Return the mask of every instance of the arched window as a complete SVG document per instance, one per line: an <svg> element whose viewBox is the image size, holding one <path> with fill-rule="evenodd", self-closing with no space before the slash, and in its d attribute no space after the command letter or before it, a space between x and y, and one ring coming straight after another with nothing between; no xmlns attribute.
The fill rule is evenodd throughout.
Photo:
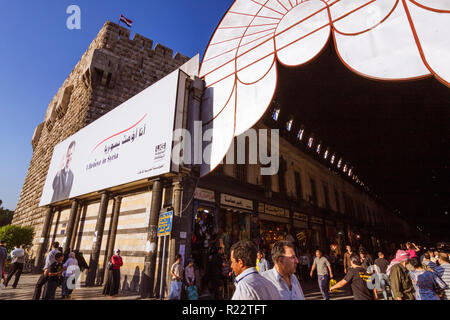
<svg viewBox="0 0 450 320"><path fill-rule="evenodd" d="M300 129L297 136L298 140L301 141L303 137L304 133L304 129Z"/></svg>
<svg viewBox="0 0 450 320"><path fill-rule="evenodd" d="M272 112L272 116L273 120L278 121L279 116L280 112L280 109L274 109L273 114Z"/></svg>
<svg viewBox="0 0 450 320"><path fill-rule="evenodd" d="M310 137L308 143L308 147L311 148L312 148L314 138L313 140L313 137Z"/></svg>
<svg viewBox="0 0 450 320"><path fill-rule="evenodd" d="M293 124L293 119L292 119L288 121L286 125L286 129L287 131L291 131Z"/></svg>

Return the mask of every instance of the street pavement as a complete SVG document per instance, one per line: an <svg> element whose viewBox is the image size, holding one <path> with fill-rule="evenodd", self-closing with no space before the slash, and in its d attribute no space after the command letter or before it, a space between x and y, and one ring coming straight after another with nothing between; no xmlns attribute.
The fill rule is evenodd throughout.
<svg viewBox="0 0 450 320"><path fill-rule="evenodd" d="M31 300L34 292L35 285L39 278L39 275L23 274L16 289L11 288L13 278L8 287L0 290L0 300ZM103 296L102 293L103 287L82 287L73 291L72 300L141 300L141 297L135 292L125 291L121 291L117 297L111 298L108 296ZM306 300L322 300L322 296L315 280L301 283L305 296ZM346 289L342 289L337 293L331 293L331 300L352 300L353 296L348 293ZM56 294L56 299L60 299L61 295L61 288L58 288ZM208 299L208 296L204 296L201 300ZM153 300L151 299L143 299L146 300Z"/></svg>

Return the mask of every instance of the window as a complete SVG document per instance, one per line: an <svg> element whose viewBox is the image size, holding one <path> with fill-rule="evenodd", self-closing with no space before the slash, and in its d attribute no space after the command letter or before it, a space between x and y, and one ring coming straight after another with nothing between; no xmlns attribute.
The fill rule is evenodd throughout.
<svg viewBox="0 0 450 320"><path fill-rule="evenodd" d="M335 155L334 153L331 158L331 164L334 164L336 156Z"/></svg>
<svg viewBox="0 0 450 320"><path fill-rule="evenodd" d="M267 175L262 175L262 179L263 183L264 186L267 191L271 191L272 189L272 185L271 176Z"/></svg>
<svg viewBox="0 0 450 320"><path fill-rule="evenodd" d="M303 199L302 186L300 173L299 172L295 172L295 182L297 198L299 199Z"/></svg>
<svg viewBox="0 0 450 320"><path fill-rule="evenodd" d="M348 172L347 171L347 164L345 164L343 170L344 173Z"/></svg>
<svg viewBox="0 0 450 320"><path fill-rule="evenodd" d="M321 144L318 144L317 149L316 147L316 151L319 155L320 154L321 148Z"/></svg>
<svg viewBox="0 0 450 320"><path fill-rule="evenodd" d="M355 209L353 203L353 201L349 195L344 194L344 200L346 213L351 217L355 217Z"/></svg>
<svg viewBox="0 0 450 320"><path fill-rule="evenodd" d="M308 147L311 148L312 148L314 138L313 140L313 137L310 137L308 143Z"/></svg>
<svg viewBox="0 0 450 320"><path fill-rule="evenodd" d="M280 111L280 109L275 109L272 114L272 116L273 120L277 121L279 117Z"/></svg>
<svg viewBox="0 0 450 320"><path fill-rule="evenodd" d="M297 136L298 140L299 140L301 141L303 137L304 133L304 129L300 129Z"/></svg>
<svg viewBox="0 0 450 320"><path fill-rule="evenodd" d="M288 121L286 125L286 129L287 131L291 131L293 123L293 119L292 119Z"/></svg>
<svg viewBox="0 0 450 320"><path fill-rule="evenodd" d="M353 168L350 168L348 174L348 176L351 176ZM354 177L353 176L353 178L354 178Z"/></svg>
<svg viewBox="0 0 450 320"><path fill-rule="evenodd" d="M324 154L324 159L326 160L328 157L329 153L329 149L327 148Z"/></svg>
<svg viewBox="0 0 450 320"><path fill-rule="evenodd" d="M325 206L327 209L331 209L329 199L329 192L328 187L325 181L322 182L323 186L325 202Z"/></svg>
<svg viewBox="0 0 450 320"><path fill-rule="evenodd" d="M338 168L341 168L342 162L342 158L340 158L337 165Z"/></svg>
<svg viewBox="0 0 450 320"><path fill-rule="evenodd" d="M286 194L286 178L285 180L287 169L287 164L285 160L281 156L280 161L278 175L279 192L283 194Z"/></svg>
<svg viewBox="0 0 450 320"><path fill-rule="evenodd" d="M339 193L338 193L337 189L334 190L335 194L336 206L338 212L341 212L339 197Z"/></svg>
<svg viewBox="0 0 450 320"><path fill-rule="evenodd" d="M246 165L244 164L236 164L235 167L235 173L236 178L239 182L244 183L246 182L247 174L246 169Z"/></svg>
<svg viewBox="0 0 450 320"><path fill-rule="evenodd" d="M310 200L313 204L317 205L318 204L317 197L317 192L315 180L312 178L310 178L311 190L311 195Z"/></svg>

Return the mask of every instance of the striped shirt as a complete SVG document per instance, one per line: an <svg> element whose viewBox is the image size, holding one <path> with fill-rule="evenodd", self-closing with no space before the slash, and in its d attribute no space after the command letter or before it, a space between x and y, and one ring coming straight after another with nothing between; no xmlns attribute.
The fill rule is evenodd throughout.
<svg viewBox="0 0 450 320"><path fill-rule="evenodd" d="M450 300L450 264L448 263L444 263L434 269L435 271L447 285L448 289L445 290L445 293L444 300Z"/></svg>

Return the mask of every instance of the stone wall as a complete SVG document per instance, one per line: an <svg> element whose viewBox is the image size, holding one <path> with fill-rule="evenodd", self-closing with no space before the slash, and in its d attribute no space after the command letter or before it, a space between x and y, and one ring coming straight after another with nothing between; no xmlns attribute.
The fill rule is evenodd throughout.
<svg viewBox="0 0 450 320"><path fill-rule="evenodd" d="M45 209L38 207L50 162L54 146L154 83L189 60L189 58L178 53L174 55L172 50L157 43L153 49L153 41L137 34L130 40L130 30L108 21L105 24L75 67L51 101L46 112L43 122L37 126L32 139L33 154L14 216L13 224L33 226L36 232L34 244L40 236Z"/></svg>

